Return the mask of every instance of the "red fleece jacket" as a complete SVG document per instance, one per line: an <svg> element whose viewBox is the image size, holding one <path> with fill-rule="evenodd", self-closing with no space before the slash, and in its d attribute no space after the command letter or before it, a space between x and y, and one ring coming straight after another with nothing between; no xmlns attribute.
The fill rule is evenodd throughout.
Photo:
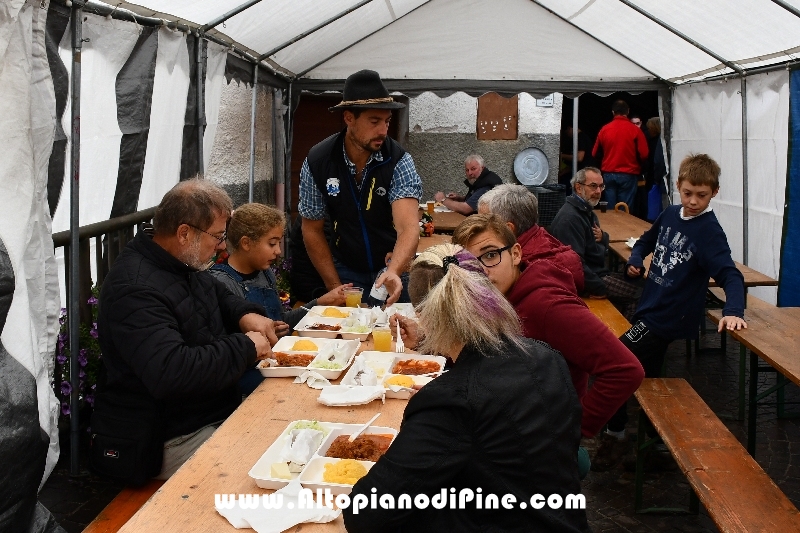
<svg viewBox="0 0 800 533"><path fill-rule="evenodd" d="M522 263L523 271L507 297L520 317L526 337L542 341L561 352L567 362L573 384L583 407L581 430L583 436L590 437L596 435L615 412L636 390L644 377L644 372L638 360L588 308L575 291L572 275L549 260L542 259ZM596 378L588 390L588 381L590 374Z"/></svg>
<svg viewBox="0 0 800 533"><path fill-rule="evenodd" d="M571 273L578 295L584 292L584 274L583 265L580 257L569 245L565 245L540 226L535 225L517 237L522 249L522 260L527 262L540 259L547 259Z"/></svg>
<svg viewBox="0 0 800 533"><path fill-rule="evenodd" d="M647 141L641 129L633 124L626 116L616 115L611 122L602 127L597 137L592 153L594 157L599 158L602 154L601 167L602 172L641 174L641 168L640 161L646 161L649 153Z"/></svg>

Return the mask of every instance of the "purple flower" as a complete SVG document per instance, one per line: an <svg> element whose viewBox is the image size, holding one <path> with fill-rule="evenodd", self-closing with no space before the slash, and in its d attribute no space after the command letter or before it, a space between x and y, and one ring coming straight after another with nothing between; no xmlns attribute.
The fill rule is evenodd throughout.
<svg viewBox="0 0 800 533"><path fill-rule="evenodd" d="M67 362L67 356L62 353L60 353L56 358L57 363L61 365L65 364L66 360Z"/></svg>
<svg viewBox="0 0 800 533"><path fill-rule="evenodd" d="M61 407L61 413L66 416L69 416L71 411L70 410L69 404L66 402L62 402Z"/></svg>
<svg viewBox="0 0 800 533"><path fill-rule="evenodd" d="M65 332L60 332L58 336L58 341L62 343L66 343L68 340L68 334Z"/></svg>
<svg viewBox="0 0 800 533"><path fill-rule="evenodd" d="M99 335L98 334L96 327L96 323L95 323L93 328L89 331L90 335L94 338L97 339Z"/></svg>
<svg viewBox="0 0 800 533"><path fill-rule="evenodd" d="M95 401L95 399L94 394L91 394L91 393L86 396L85 400L88 404L93 406Z"/></svg>
<svg viewBox="0 0 800 533"><path fill-rule="evenodd" d="M79 372L79 378L81 378L82 379L86 377L86 374L82 368Z"/></svg>
<svg viewBox="0 0 800 533"><path fill-rule="evenodd" d="M87 301L88 304L93 305L97 305L98 301L96 297L92 296Z"/></svg>
<svg viewBox="0 0 800 533"><path fill-rule="evenodd" d="M87 355L87 350L85 349L80 349L78 360L80 367L84 367L86 366L88 362Z"/></svg>
<svg viewBox="0 0 800 533"><path fill-rule="evenodd" d="M72 390L72 386L71 385L68 381L65 380L61 382L61 391L62 395L66 396L71 394Z"/></svg>

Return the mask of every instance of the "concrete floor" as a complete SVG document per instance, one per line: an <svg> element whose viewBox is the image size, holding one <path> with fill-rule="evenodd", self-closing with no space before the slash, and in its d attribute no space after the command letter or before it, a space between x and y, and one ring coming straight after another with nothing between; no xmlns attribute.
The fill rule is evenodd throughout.
<svg viewBox="0 0 800 533"><path fill-rule="evenodd" d="M589 522L595 532L707 532L718 531L702 507L699 515L650 514L638 515L633 512L634 475L621 467L602 473L590 472L583 484L583 491L586 496ZM736 421L739 345L730 339L725 354L719 351L687 358L684 341L672 343L668 352L668 377L684 377L740 441L745 443L746 427L744 421ZM67 532L78 533L117 495L122 487L90 475L75 479L68 477L69 457L67 451L40 493L40 500L52 513ZM777 419L775 407L763 406L759 410L756 459L794 504L800 507L800 419ZM684 477L674 469L647 474L644 494L645 506L687 507L690 488ZM709 333L702 336L702 348L719 348L719 337L709 325ZM632 400L629 405L630 421L629 436L634 437L638 408ZM775 374L760 374L758 387L763 390L775 383ZM789 384L786 396L787 401L800 401L800 389ZM591 448L595 444L590 440L584 443Z"/></svg>

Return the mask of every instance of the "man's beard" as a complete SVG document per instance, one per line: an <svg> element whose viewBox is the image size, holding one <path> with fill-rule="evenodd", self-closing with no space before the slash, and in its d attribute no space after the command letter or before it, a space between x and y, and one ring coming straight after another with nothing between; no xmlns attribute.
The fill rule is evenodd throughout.
<svg viewBox="0 0 800 533"><path fill-rule="evenodd" d="M186 249L178 259L185 263L186 265L199 271L207 270L213 263L213 256L205 261L200 257L200 252L201 244L200 237L193 240L188 249Z"/></svg>

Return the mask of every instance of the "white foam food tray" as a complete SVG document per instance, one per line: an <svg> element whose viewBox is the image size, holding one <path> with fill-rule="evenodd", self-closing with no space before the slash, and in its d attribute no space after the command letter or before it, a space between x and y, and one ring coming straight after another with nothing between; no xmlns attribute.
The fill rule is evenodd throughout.
<svg viewBox="0 0 800 533"><path fill-rule="evenodd" d="M326 338L333 339L340 336L346 340L356 340L365 341L371 332L372 328L364 333L333 331L310 329L310 326L316 324L335 325L342 326L346 318L338 318L321 316L326 309L332 308L345 313L352 313L356 308L325 306L314 306L297 324L294 329L300 336L305 337Z"/></svg>
<svg viewBox="0 0 800 533"><path fill-rule="evenodd" d="M309 339L293 336L287 336L281 338L272 348L272 352L283 352L293 354L312 354L316 357L308 367L295 366L266 366L266 361L259 362L258 369L264 377L295 377L300 375L306 370L313 370L328 379L337 379L352 362L360 344L359 340L344 340L319 338ZM334 348L340 344L342 348L339 354L334 357L334 362L341 365L340 369L329 369L317 368L313 366L316 361L328 361L330 356L334 354ZM292 349L299 340L309 340L317 346L318 350L303 350L297 351Z"/></svg>
<svg viewBox="0 0 800 533"><path fill-rule="evenodd" d="M374 370L378 379L378 383L383 385L386 390L386 398L409 399L411 395L411 391L402 389L398 391L394 391L385 386L385 380L395 375L390 373L397 361L410 359L433 360L440 364L440 370L444 370L446 360L444 357L427 355L371 351L365 351L358 355L358 358L363 358L366 364ZM352 365L341 381L341 385L356 385L355 380L355 371ZM431 381L435 377L427 376L410 376L414 382L414 385L420 387Z"/></svg>
<svg viewBox="0 0 800 533"><path fill-rule="evenodd" d="M329 488L332 494L350 493L353 485L331 483L325 482L322 476L325 463L335 463L341 459L323 457L337 436L344 434L349 434L361 427L361 424L348 424L328 422L318 422L328 432L317 450L301 472L292 474L292 480L298 478L304 487L314 490L318 488ZM271 464L278 462L285 438L294 425L301 421L291 421L250 470L249 475L259 487L267 489L278 489L287 485L290 480L271 477ZM398 431L388 427L372 426L361 434L387 434L396 437ZM374 463L369 461L359 461L369 470Z"/></svg>
<svg viewBox="0 0 800 533"><path fill-rule="evenodd" d="M264 453L250 470L248 474L253 479L259 487L267 489L279 489L287 485L290 480L279 478L273 478L271 475L271 468L272 464L278 462L285 438L294 425L301 421L296 420L289 423L286 427ZM326 422L318 422L329 433L343 424ZM292 479L299 477L300 473L292 473ZM326 436L322 442L326 441L327 435Z"/></svg>

